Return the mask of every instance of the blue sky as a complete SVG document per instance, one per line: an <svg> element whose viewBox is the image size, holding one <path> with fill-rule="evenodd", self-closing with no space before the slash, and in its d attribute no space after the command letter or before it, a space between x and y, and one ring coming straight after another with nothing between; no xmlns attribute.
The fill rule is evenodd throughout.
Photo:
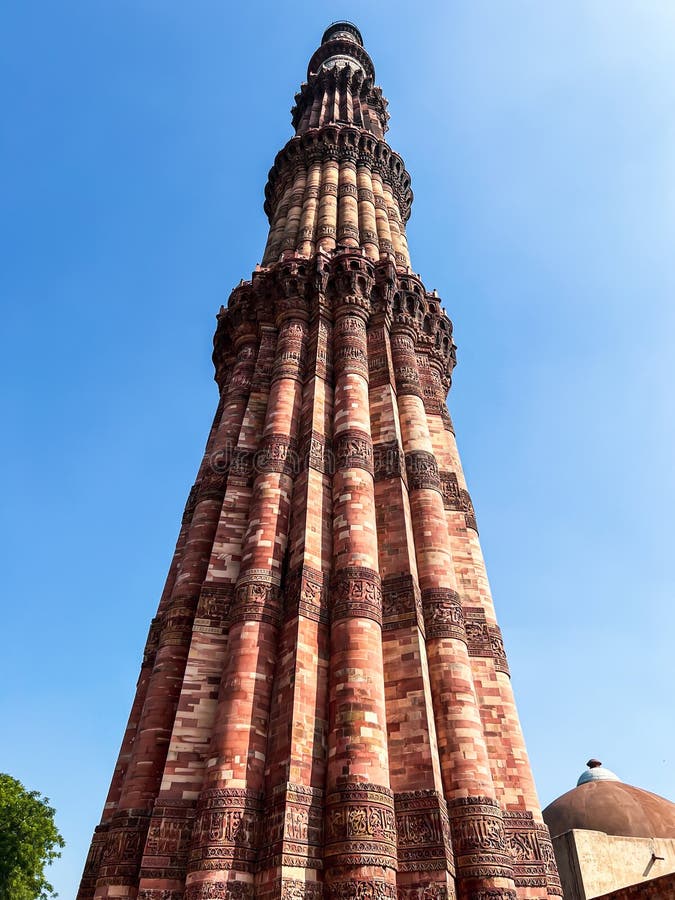
<svg viewBox="0 0 675 900"><path fill-rule="evenodd" d="M675 799L673 540L675 493L672 346L675 329L675 6L668 0L380 2L330 4L157 0L21 1L5 5L2 33L2 170L6 181L1 241L3 454L3 651L0 657L0 768L51 797L68 847L51 874L62 898L74 897L91 831L97 823L131 701L147 628L161 592L185 499L196 470L217 398L209 355L216 310L260 259L266 235L262 188L275 154L291 135L289 108L325 25L343 16L359 24L391 108L390 144L406 159L416 197L408 232L414 266L429 288L437 288L454 322L459 361L450 403L476 510L534 771L544 805L573 785L587 758L597 755L625 780Z"/></svg>

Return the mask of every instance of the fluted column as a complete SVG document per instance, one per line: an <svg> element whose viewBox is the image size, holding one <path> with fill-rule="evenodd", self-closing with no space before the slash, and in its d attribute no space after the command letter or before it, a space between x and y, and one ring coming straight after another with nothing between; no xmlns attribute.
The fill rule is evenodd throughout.
<svg viewBox="0 0 675 900"><path fill-rule="evenodd" d="M351 248L359 248L359 220L356 177L356 168L353 161L349 160L341 163L339 171L338 202L338 221L337 240L339 245Z"/></svg>
<svg viewBox="0 0 675 900"><path fill-rule="evenodd" d="M387 206L387 201L384 195L381 174L374 169L371 174L374 199L378 241L380 255L388 254L394 257L395 252L389 220Z"/></svg>
<svg viewBox="0 0 675 900"><path fill-rule="evenodd" d="M112 819L94 897L135 897L137 893L138 872L152 808L159 787L182 683L199 592L205 575L223 498L224 479L222 474L207 467L199 485L196 503L178 572L161 626L153 671L149 680L142 712L116 814ZM255 359L256 335L243 328L237 343L237 358L229 385L228 396L213 443L213 452L231 447L237 437L247 402Z"/></svg>
<svg viewBox="0 0 675 900"><path fill-rule="evenodd" d="M134 699L101 818L101 823L96 827L85 865L76 900L88 900L93 897L103 854L110 820L117 809L138 729L157 650L161 620L170 599L195 507L197 494L197 486L208 465L213 445L224 407L223 401L227 382L223 386L198 473L196 484L191 488L181 521L181 525L169 571L159 603L157 612L151 623L144 651Z"/></svg>
<svg viewBox="0 0 675 900"><path fill-rule="evenodd" d="M410 260L402 224L400 220L400 216L396 199L394 198L391 186L387 181L383 181L382 186L383 196L385 203L393 248L398 268L406 269L410 267Z"/></svg>
<svg viewBox="0 0 675 900"><path fill-rule="evenodd" d="M216 455L211 463L227 471L227 486L209 562L208 571L201 588L182 689L160 788L153 811L141 867L139 889L144 900L161 900L167 891L180 891L184 889L186 867L197 799L202 788L220 681L227 652L230 611L252 491L253 463L262 435L269 391L269 383L276 341L276 329L263 324L251 391L236 447L230 452Z"/></svg>
<svg viewBox="0 0 675 900"><path fill-rule="evenodd" d="M463 473L455 437L445 405L448 383L441 362L431 353L421 355L420 361L427 374L425 391L427 414L433 447L439 461L441 485L453 558L466 624L468 646L495 788L495 795L503 810L507 839L512 849L515 882L519 899L561 895L560 882L553 861L553 853L549 835L543 820L516 707L503 643L495 612L477 531L475 514Z"/></svg>
<svg viewBox="0 0 675 900"><path fill-rule="evenodd" d="M323 163L317 229L317 244L319 250L331 251L335 249L337 232L337 200L339 164L335 159L325 159Z"/></svg>
<svg viewBox="0 0 675 900"><path fill-rule="evenodd" d="M262 444L256 461L257 469L249 523L243 547L241 566L232 607L227 666L222 679L205 780L198 807L187 882L190 900L212 897L215 890L235 892L234 882L243 897L253 896L253 875L261 832L262 795L266 757L268 724L280 618L280 588L287 541L293 477L293 460L301 401L302 375L307 327L300 298L294 298L278 320L279 338Z"/></svg>
<svg viewBox="0 0 675 900"><path fill-rule="evenodd" d="M359 237L360 243L368 257L374 260L379 260L379 248L375 201L371 172L369 167L365 162L360 161L357 168L358 212Z"/></svg>
<svg viewBox="0 0 675 900"><path fill-rule="evenodd" d="M321 161L313 161L309 168L298 237L298 254L309 257L314 252L316 237L316 227L321 179Z"/></svg>
<svg viewBox="0 0 675 900"><path fill-rule="evenodd" d="M329 900L363 896L395 898L396 841L394 803L389 778L381 633L381 585L378 571L377 540L373 475L373 457L369 411L366 324L371 271L365 258L345 254L337 264L340 273L334 282L334 360L335 384L334 427L335 472L333 482L333 579L330 591L331 619L329 692L330 719L326 797L325 872L324 896Z"/></svg>
<svg viewBox="0 0 675 900"><path fill-rule="evenodd" d="M307 178L307 174L303 165L298 165L293 174L293 185L289 200L289 205L281 246L282 253L295 253L303 207Z"/></svg>
<svg viewBox="0 0 675 900"><path fill-rule="evenodd" d="M447 810L439 762L430 682L426 656L421 598L418 580L411 512L408 493L389 339L389 329L385 314L381 312L372 317L368 331L371 424L374 450L375 488L379 560L383 601L383 652L391 787L394 792L397 824L398 875L397 880L398 900L414 900L424 891L430 896L454 898L454 866L450 841Z"/></svg>
<svg viewBox="0 0 675 900"><path fill-rule="evenodd" d="M293 492L287 571L284 582L284 612L279 638L267 751L264 820L265 824L256 885L257 899L285 897L314 898L320 896L323 859L324 798L328 723L327 685L329 650L327 595L332 556L331 429L333 394L330 356L332 327L323 293L325 260L317 258L315 314L310 325L308 362L300 420L299 470Z"/></svg>
<svg viewBox="0 0 675 900"><path fill-rule="evenodd" d="M274 218L271 224L267 242L263 256L263 265L269 265L277 261L281 253L282 246L293 189L293 180L289 173L287 182L275 211Z"/></svg>
<svg viewBox="0 0 675 900"><path fill-rule="evenodd" d="M461 900L469 900L480 891L491 890L494 897L511 898L514 887L501 810L496 800L467 646L462 611L456 584L440 487L440 480L428 429L415 351L415 334L411 323L400 315L392 337L392 350L412 518L426 632L426 646L436 719L440 760L449 813L457 874L457 891Z"/></svg>

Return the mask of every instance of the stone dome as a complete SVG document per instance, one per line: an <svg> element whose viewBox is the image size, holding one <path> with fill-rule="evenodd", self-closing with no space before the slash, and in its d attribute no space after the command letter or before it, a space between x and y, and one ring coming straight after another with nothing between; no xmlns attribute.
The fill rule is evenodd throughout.
<svg viewBox="0 0 675 900"><path fill-rule="evenodd" d="M589 770L582 775L576 787L559 797L543 810L543 817L553 837L573 829L599 831L610 835L640 838L675 838L675 803L653 793L621 782L616 775L593 759L589 764Z"/></svg>

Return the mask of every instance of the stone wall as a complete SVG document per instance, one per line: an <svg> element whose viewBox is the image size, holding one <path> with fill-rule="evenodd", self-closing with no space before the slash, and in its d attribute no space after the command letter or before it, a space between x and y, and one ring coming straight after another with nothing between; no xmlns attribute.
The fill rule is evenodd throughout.
<svg viewBox="0 0 675 900"><path fill-rule="evenodd" d="M648 889L645 882L675 873L675 840L619 837L600 832L574 829L554 838L553 845L564 894L565 900L590 900L620 889L633 889L639 892L624 896L663 896L659 894L640 894ZM664 858L654 860L653 855Z"/></svg>

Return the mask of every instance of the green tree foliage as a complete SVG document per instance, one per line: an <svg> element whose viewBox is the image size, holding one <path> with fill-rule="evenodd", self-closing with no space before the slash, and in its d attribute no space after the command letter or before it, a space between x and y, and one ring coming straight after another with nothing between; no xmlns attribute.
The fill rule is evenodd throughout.
<svg viewBox="0 0 675 900"><path fill-rule="evenodd" d="M6 774L0 774L0 900L45 900L56 895L51 884L45 879L44 868L61 855L58 849L64 847L64 842L54 822L54 809L49 806L47 798L41 797L38 791L27 791L19 781Z"/></svg>

